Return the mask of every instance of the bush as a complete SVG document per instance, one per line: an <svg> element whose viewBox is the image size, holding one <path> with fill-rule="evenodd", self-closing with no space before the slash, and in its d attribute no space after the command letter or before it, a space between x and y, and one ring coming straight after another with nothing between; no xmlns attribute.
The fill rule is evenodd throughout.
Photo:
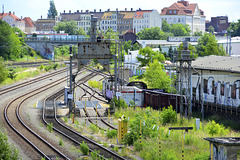
<svg viewBox="0 0 240 160"><path fill-rule="evenodd" d="M42 65L38 68L41 70L45 69L44 68L44 65Z"/></svg>
<svg viewBox="0 0 240 160"><path fill-rule="evenodd" d="M56 63L52 65L52 67L55 71L57 69L58 65L58 63Z"/></svg>
<svg viewBox="0 0 240 160"><path fill-rule="evenodd" d="M45 66L44 68L46 72L47 72L52 69L52 66Z"/></svg>
<svg viewBox="0 0 240 160"><path fill-rule="evenodd" d="M106 134L107 138L109 139L113 138L117 136L117 130L108 130Z"/></svg>
<svg viewBox="0 0 240 160"><path fill-rule="evenodd" d="M139 142L141 141L135 141L134 143L134 147L136 148L133 148L137 151L141 151L143 147L143 144Z"/></svg>
<svg viewBox="0 0 240 160"><path fill-rule="evenodd" d="M213 136L214 135L226 135L229 130L227 129L222 125L220 125L213 120L211 121L209 121L205 129L208 133L209 134Z"/></svg>
<svg viewBox="0 0 240 160"><path fill-rule="evenodd" d="M13 80L14 79L16 78L17 74L16 75L16 70L12 68L11 67L8 71L8 77Z"/></svg>
<svg viewBox="0 0 240 160"><path fill-rule="evenodd" d="M98 160L98 155L100 152L101 151L93 150L95 151L91 152L91 156L92 160Z"/></svg>
<svg viewBox="0 0 240 160"><path fill-rule="evenodd" d="M92 133L95 133L99 131L99 129L96 125L92 124L90 124L90 129Z"/></svg>
<svg viewBox="0 0 240 160"><path fill-rule="evenodd" d="M126 133L123 138L123 143L128 145L132 145L135 139L137 139L135 133L134 135L131 131L130 133Z"/></svg>
<svg viewBox="0 0 240 160"><path fill-rule="evenodd" d="M128 106L124 99L121 98L117 99L117 97L114 97L111 102L110 107L110 109L114 107L112 106L115 102L115 107L120 108L120 107L123 108L127 108Z"/></svg>
<svg viewBox="0 0 240 160"><path fill-rule="evenodd" d="M88 155L89 153L89 148L87 144L83 141L80 145L80 149L81 151L84 155Z"/></svg>
<svg viewBox="0 0 240 160"><path fill-rule="evenodd" d="M53 132L53 123L48 123L47 126L47 128L49 132Z"/></svg>
<svg viewBox="0 0 240 160"><path fill-rule="evenodd" d="M177 119L176 118L176 113L173 109L171 105L167 110L164 106L163 110L160 115L161 115L162 119L162 123L164 124L169 123L175 123Z"/></svg>

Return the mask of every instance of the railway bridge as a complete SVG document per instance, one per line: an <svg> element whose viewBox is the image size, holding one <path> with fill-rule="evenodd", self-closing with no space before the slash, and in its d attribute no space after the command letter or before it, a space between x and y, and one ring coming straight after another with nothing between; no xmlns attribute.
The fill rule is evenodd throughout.
<svg viewBox="0 0 240 160"><path fill-rule="evenodd" d="M39 51L42 56L48 59L53 59L54 57L54 47L65 45L71 45L69 44L76 45L79 43L77 42L85 42L90 40L84 37L86 36L74 35L70 35L72 36L60 36L42 37L25 37L24 39L26 43L36 51Z"/></svg>

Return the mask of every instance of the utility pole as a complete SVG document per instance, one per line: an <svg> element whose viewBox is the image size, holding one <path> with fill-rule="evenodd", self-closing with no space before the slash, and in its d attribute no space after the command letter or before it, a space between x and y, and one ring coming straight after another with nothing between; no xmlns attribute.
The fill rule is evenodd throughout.
<svg viewBox="0 0 240 160"><path fill-rule="evenodd" d="M72 97L70 97L69 106L69 111L71 114L72 110L72 99L71 98L73 97L72 90L72 56L73 58L72 51L72 45L70 45L70 91L69 92L71 93L68 93L72 95Z"/></svg>

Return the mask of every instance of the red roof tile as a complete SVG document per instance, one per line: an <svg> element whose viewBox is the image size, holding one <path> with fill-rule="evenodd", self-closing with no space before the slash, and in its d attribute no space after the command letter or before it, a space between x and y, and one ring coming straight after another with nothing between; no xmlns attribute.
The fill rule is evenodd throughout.
<svg viewBox="0 0 240 160"><path fill-rule="evenodd" d="M15 15L10 12L11 13L0 13L0 19L1 19L6 16L8 15L14 18L15 21L21 21L23 20L19 18Z"/></svg>
<svg viewBox="0 0 240 160"><path fill-rule="evenodd" d="M35 26L31 18L30 17L26 17L23 19L25 22L25 26L28 27L35 27Z"/></svg>
<svg viewBox="0 0 240 160"><path fill-rule="evenodd" d="M173 4L169 7L167 7L163 8L161 13L159 14L161 15L193 15L197 6L197 4L189 4L188 1L178 1L178 2ZM199 9L201 17L202 16L204 16L203 13L204 13L203 11ZM172 11L174 10L178 11L174 14L173 12L170 14L169 11Z"/></svg>
<svg viewBox="0 0 240 160"><path fill-rule="evenodd" d="M135 13L133 18L135 19L139 18L143 18L143 14L148 12L152 12L152 10L138 10L140 11L136 11L136 13Z"/></svg>

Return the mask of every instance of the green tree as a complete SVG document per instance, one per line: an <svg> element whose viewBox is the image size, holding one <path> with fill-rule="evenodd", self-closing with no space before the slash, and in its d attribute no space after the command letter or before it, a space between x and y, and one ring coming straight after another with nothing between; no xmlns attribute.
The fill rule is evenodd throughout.
<svg viewBox="0 0 240 160"><path fill-rule="evenodd" d="M164 67L162 63L161 65L157 59L153 60L153 63L150 63L148 68L147 68L145 73L144 74L144 79L145 79L147 83L150 88L156 88L165 89L167 93L168 92L170 93L172 90L171 86L172 82L172 81L169 76L168 76L164 70Z"/></svg>
<svg viewBox="0 0 240 160"><path fill-rule="evenodd" d="M168 24L166 20L163 20L162 23L162 30L165 32L170 32L171 31L171 27L170 24Z"/></svg>
<svg viewBox="0 0 240 160"><path fill-rule="evenodd" d="M234 23L235 22L232 22L227 30L229 31L227 32L233 31L233 33L231 33L231 36L240 36L240 20L239 18L238 22Z"/></svg>
<svg viewBox="0 0 240 160"><path fill-rule="evenodd" d="M143 66L141 67L148 65L149 65L150 62L154 62L152 61L156 59L157 60L159 61L157 62L164 62L165 60L165 58L163 54L162 53L153 51L152 48L151 48L147 46L147 47L144 48L139 50L139 55L142 57L137 57L138 61L142 63L141 64L140 66Z"/></svg>
<svg viewBox="0 0 240 160"><path fill-rule="evenodd" d="M16 27L11 28L14 30L15 34L16 34L20 37L26 37L26 34L18 28Z"/></svg>
<svg viewBox="0 0 240 160"><path fill-rule="evenodd" d="M208 32L212 34L214 34L215 31L213 26L209 26Z"/></svg>
<svg viewBox="0 0 240 160"><path fill-rule="evenodd" d="M11 27L7 22L0 20L0 56L4 58L5 59L15 59L20 57L21 51L21 41L20 41L18 36L16 35Z"/></svg>
<svg viewBox="0 0 240 160"><path fill-rule="evenodd" d="M54 30L58 32L59 33L61 31L65 31L65 33L68 33L70 35L75 35L77 31L77 23L75 21L71 20L72 21L59 22L55 27L54 25Z"/></svg>
<svg viewBox="0 0 240 160"><path fill-rule="evenodd" d="M172 34L173 32L174 36L190 36L190 33L191 31L188 25L185 25L178 23L174 24L172 24L171 31Z"/></svg>
<svg viewBox="0 0 240 160"><path fill-rule="evenodd" d="M194 59L198 58L198 55L196 54L196 50L194 46L189 43L188 50L190 50L190 57ZM184 43L180 44L178 50L183 50L183 44Z"/></svg>
<svg viewBox="0 0 240 160"><path fill-rule="evenodd" d="M168 38L166 37L173 36L173 34L171 33L166 33L162 31L159 27L152 27L150 28L145 28L141 30L141 31L137 33L137 37L138 35L139 39L152 40L165 40Z"/></svg>
<svg viewBox="0 0 240 160"><path fill-rule="evenodd" d="M58 15L55 5L54 0L50 0L50 9L49 7L47 18L51 19L55 19L55 15L56 17Z"/></svg>
<svg viewBox="0 0 240 160"><path fill-rule="evenodd" d="M131 52L132 48L132 41L130 40L125 42L124 43L124 47L125 53L129 53L128 52L129 49Z"/></svg>
<svg viewBox="0 0 240 160"><path fill-rule="evenodd" d="M216 37L210 33L204 33L204 35L198 40L198 44L196 46L196 54L197 52L198 56L204 57L203 56L215 55L224 56L226 54L223 48L222 48L218 46Z"/></svg>
<svg viewBox="0 0 240 160"><path fill-rule="evenodd" d="M0 159L7 160L16 160L21 158L18 155L18 150L13 148L7 141L8 141L7 135L3 132L0 129L0 145L1 143L0 148Z"/></svg>
<svg viewBox="0 0 240 160"><path fill-rule="evenodd" d="M141 47L138 43L134 43L132 48L134 49L132 50L140 50L141 48Z"/></svg>
<svg viewBox="0 0 240 160"><path fill-rule="evenodd" d="M196 32L194 32L193 36L202 36L203 32L202 34L202 31L199 31L198 28Z"/></svg>
<svg viewBox="0 0 240 160"><path fill-rule="evenodd" d="M0 83L2 83L7 77L8 73L5 67L4 59L1 57L0 58Z"/></svg>
<svg viewBox="0 0 240 160"><path fill-rule="evenodd" d="M86 36L87 35L83 28L81 27L76 31L77 35L81 35Z"/></svg>

